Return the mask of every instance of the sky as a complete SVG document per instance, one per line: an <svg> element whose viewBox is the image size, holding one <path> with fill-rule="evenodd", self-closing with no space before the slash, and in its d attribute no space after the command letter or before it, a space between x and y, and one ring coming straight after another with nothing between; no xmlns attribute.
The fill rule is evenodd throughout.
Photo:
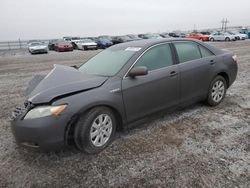
<svg viewBox="0 0 250 188"><path fill-rule="evenodd" d="M232 2L228 0L211 0L207 1L203 0L174 0L170 1L166 0L0 0L0 41L12 40L44 39L60 38L64 36L79 36L84 37L88 36L109 35L137 34L151 32L169 32L175 30L188 30L197 29L216 28L221 27L221 20L226 17L229 21L228 26L250 26L250 0L239 0Z"/></svg>

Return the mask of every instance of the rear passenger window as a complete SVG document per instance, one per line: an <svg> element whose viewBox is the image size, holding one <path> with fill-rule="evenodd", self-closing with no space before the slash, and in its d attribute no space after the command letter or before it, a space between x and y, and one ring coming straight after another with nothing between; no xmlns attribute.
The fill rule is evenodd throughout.
<svg viewBox="0 0 250 188"><path fill-rule="evenodd" d="M201 57L201 55L198 47L197 44L196 44L192 42L178 42L174 44L177 51L177 52L179 59L180 63L197 59L200 59Z"/></svg>
<svg viewBox="0 0 250 188"><path fill-rule="evenodd" d="M135 67L142 66L146 66L149 71L158 69L172 65L173 65L172 55L171 50L169 44L163 44L152 48L145 52L137 62L135 65Z"/></svg>
<svg viewBox="0 0 250 188"><path fill-rule="evenodd" d="M202 57L207 57L215 55L210 51L204 47L203 46L199 46L201 53Z"/></svg>

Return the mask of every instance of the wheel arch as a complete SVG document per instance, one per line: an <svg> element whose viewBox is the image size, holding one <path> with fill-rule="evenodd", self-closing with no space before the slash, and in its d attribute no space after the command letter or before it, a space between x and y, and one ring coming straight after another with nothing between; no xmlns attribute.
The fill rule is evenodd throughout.
<svg viewBox="0 0 250 188"><path fill-rule="evenodd" d="M221 76L226 80L227 88L228 90L229 86L229 77L227 73L223 71L221 73L220 71L217 75Z"/></svg>
<svg viewBox="0 0 250 188"><path fill-rule="evenodd" d="M82 114L84 114L94 108L101 107L106 107L110 109L111 109L114 114L117 121L117 125L116 130L118 131L122 131L125 127L124 128L125 122L124 124L124 119L118 109L111 105L107 104L96 104L98 105L94 105L81 110L77 113L72 116L65 129L64 134L65 145L69 147L76 147L74 140L74 130L76 123Z"/></svg>

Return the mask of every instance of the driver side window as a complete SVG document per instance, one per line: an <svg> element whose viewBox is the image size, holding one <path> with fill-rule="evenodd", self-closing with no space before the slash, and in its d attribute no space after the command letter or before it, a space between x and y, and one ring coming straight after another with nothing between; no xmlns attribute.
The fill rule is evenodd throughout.
<svg viewBox="0 0 250 188"><path fill-rule="evenodd" d="M150 49L143 54L137 62L134 67L143 66L147 67L148 71L150 71L166 67L173 65L172 53L169 44L161 44Z"/></svg>

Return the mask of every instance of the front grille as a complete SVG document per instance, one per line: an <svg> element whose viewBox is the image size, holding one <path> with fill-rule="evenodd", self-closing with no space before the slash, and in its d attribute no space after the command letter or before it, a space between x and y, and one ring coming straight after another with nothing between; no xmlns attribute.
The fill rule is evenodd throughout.
<svg viewBox="0 0 250 188"><path fill-rule="evenodd" d="M16 108L12 113L12 114L10 118L11 120L15 120L19 118L21 115L25 113L26 109L27 108L21 107L16 107Z"/></svg>
<svg viewBox="0 0 250 188"><path fill-rule="evenodd" d="M27 101L26 100L22 106L20 106L16 107L14 111L13 111L11 116L10 118L11 120L15 120L23 116L23 114L24 116L26 112L29 111L30 108L32 108L32 106L31 102Z"/></svg>

